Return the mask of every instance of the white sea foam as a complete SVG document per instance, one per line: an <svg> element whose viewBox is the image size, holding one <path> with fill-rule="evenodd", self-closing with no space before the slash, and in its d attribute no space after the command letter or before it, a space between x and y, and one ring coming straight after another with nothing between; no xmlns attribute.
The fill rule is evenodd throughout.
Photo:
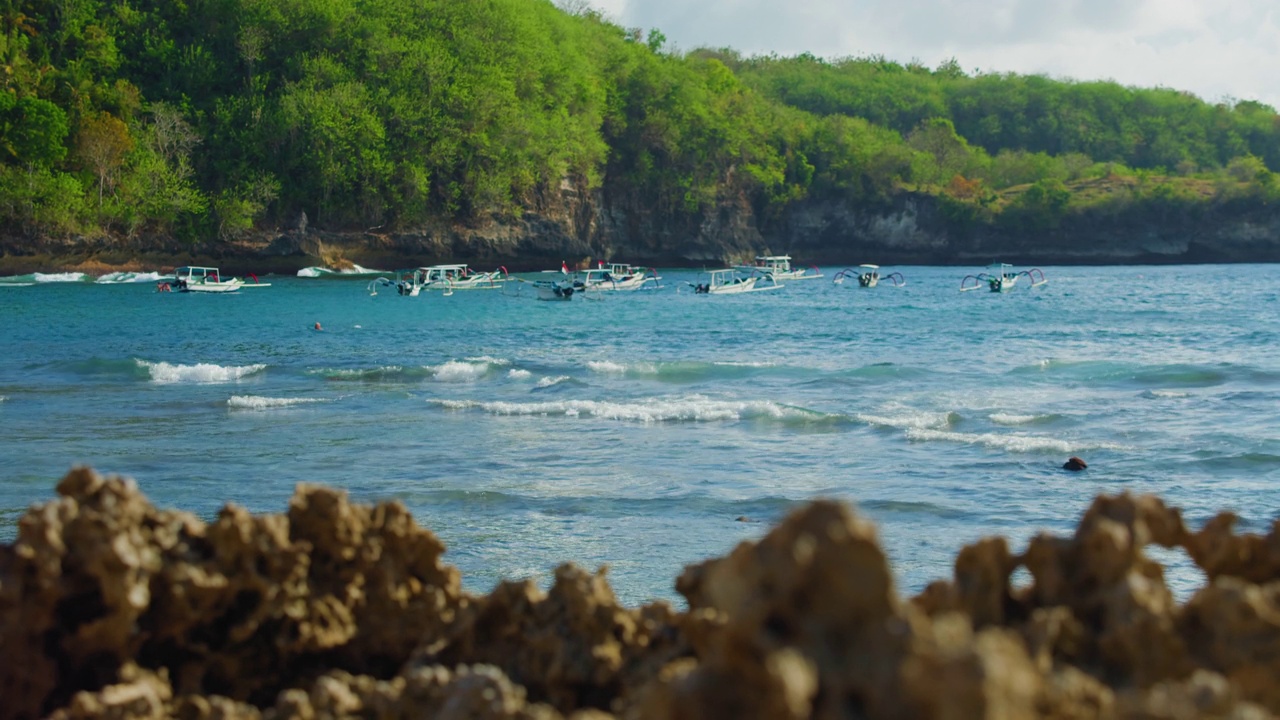
<svg viewBox="0 0 1280 720"><path fill-rule="evenodd" d="M1186 398L1192 396L1189 392L1177 390L1147 390L1140 394L1150 398L1172 399L1179 398Z"/></svg>
<svg viewBox="0 0 1280 720"><path fill-rule="evenodd" d="M769 401L727 401L698 396L681 398L654 398L625 402L585 400L568 400L526 403L498 401L451 400L434 400L430 402L448 409L463 410L474 409L498 415L588 417L604 419L648 423L690 421L699 422L732 421L757 418L782 420L795 419L822 419L827 417L804 409L785 406Z"/></svg>
<svg viewBox="0 0 1280 720"><path fill-rule="evenodd" d="M512 361L501 358L495 358L490 356L484 355L485 356L471 357L464 359L468 362L475 363L482 363L494 366L504 367L510 365Z"/></svg>
<svg viewBox="0 0 1280 720"><path fill-rule="evenodd" d="M327 275L357 275L366 274L370 275L386 273L387 271L366 268L358 265L353 264L349 267L345 267L340 269L333 269L325 267L314 266L301 269L296 273L297 277L310 278L321 277Z"/></svg>
<svg viewBox="0 0 1280 720"><path fill-rule="evenodd" d="M324 402L324 400L316 398L277 398L257 396L243 396L237 395L229 398L227 402L229 407L239 409L262 410L295 406L295 405Z"/></svg>
<svg viewBox="0 0 1280 720"><path fill-rule="evenodd" d="M437 366L427 366L434 379L441 382L464 383L474 382L480 380L490 372L492 366L489 362L481 361L462 361L452 360Z"/></svg>
<svg viewBox="0 0 1280 720"><path fill-rule="evenodd" d="M992 422L1001 425L1011 426L1014 425L1021 425L1035 422L1043 416L1033 415L1023 415L1004 413L993 413L988 417Z"/></svg>
<svg viewBox="0 0 1280 720"><path fill-rule="evenodd" d="M635 374L652 375L659 373L656 365L652 363L637 363L625 364L607 360L605 361L589 361L585 364L590 371L602 374L617 375Z"/></svg>
<svg viewBox="0 0 1280 720"><path fill-rule="evenodd" d="M571 380L570 376L547 376L540 379L536 382L536 387L543 388L550 387Z"/></svg>
<svg viewBox="0 0 1280 720"><path fill-rule="evenodd" d="M393 375L401 373L403 369L401 366L392 365L373 368L323 368L307 370L306 375L319 375L331 379L356 380L368 377L372 378L387 375Z"/></svg>
<svg viewBox="0 0 1280 720"><path fill-rule="evenodd" d="M1050 437L1019 434L977 433L966 433L918 428L906 430L907 439L918 441L941 441L977 445L1014 452L1049 452L1067 454L1099 449L1123 449L1123 445L1101 442L1073 441Z"/></svg>
<svg viewBox="0 0 1280 720"><path fill-rule="evenodd" d="M158 272L112 272L97 278L96 282L100 284L115 284L130 283L157 282L164 276Z"/></svg>
<svg viewBox="0 0 1280 720"><path fill-rule="evenodd" d="M79 282L86 279L86 274L81 272L73 272L71 273L53 273L49 274L41 273L34 273L33 277L34 281L39 283L58 282Z"/></svg>
<svg viewBox="0 0 1280 720"><path fill-rule="evenodd" d="M265 369L268 365L258 364L242 366L222 366L214 364L205 364L185 365L137 360L136 362L150 373L152 381L163 384L186 383L212 384L234 382Z"/></svg>
<svg viewBox="0 0 1280 720"><path fill-rule="evenodd" d="M875 415L869 414L857 414L853 417L860 422L883 427L905 430L943 430L951 427L958 419L958 415L952 412L914 410L903 407L885 409L886 414Z"/></svg>
<svg viewBox="0 0 1280 720"><path fill-rule="evenodd" d="M513 380L525 380L532 377L532 373L527 370L517 368L509 369L508 377Z"/></svg>

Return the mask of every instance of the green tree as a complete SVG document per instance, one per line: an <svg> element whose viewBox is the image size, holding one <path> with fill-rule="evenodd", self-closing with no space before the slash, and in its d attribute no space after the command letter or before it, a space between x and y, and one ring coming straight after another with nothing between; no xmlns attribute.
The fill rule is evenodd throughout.
<svg viewBox="0 0 1280 720"><path fill-rule="evenodd" d="M114 185L114 181L129 151L133 149L135 143L124 122L106 112L101 112L82 119L76 142L77 154L83 167L94 175L97 184L98 206L102 206L104 192L107 187Z"/></svg>

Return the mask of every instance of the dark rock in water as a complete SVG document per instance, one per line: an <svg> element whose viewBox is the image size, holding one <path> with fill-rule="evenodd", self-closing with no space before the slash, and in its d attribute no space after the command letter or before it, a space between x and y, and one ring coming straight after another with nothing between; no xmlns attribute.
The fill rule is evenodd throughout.
<svg viewBox="0 0 1280 720"><path fill-rule="evenodd" d="M738 516L735 520L735 522L741 522L745 523L750 522L754 522L746 516Z"/></svg>
<svg viewBox="0 0 1280 720"><path fill-rule="evenodd" d="M1078 471L1088 468L1087 463L1079 457L1073 456L1068 459L1063 465L1063 469L1074 471Z"/></svg>

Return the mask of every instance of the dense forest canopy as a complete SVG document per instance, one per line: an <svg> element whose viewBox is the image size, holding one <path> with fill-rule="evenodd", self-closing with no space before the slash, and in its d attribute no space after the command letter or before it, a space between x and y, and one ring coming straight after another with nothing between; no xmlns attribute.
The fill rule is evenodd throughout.
<svg viewBox="0 0 1280 720"><path fill-rule="evenodd" d="M765 221L804 199L875 204L905 189L943 197L959 222L980 218L1045 224L1073 206L1103 201L1086 190L1089 179L1129 179L1127 202L1184 202L1243 195L1272 202L1280 163L1280 121L1274 109L1255 102L1209 104L1184 92L1006 74L965 74L954 60L934 69L877 58L743 57L731 50L666 51L661 32L621 28L591 10L568 12L542 0L0 0L4 92L0 94L0 214L10 229L31 235L160 234L189 239L224 237L289 223L305 212L313 225L332 229L403 228L516 211L567 184L636 200L665 213L697 214L730 197L747 199Z"/></svg>

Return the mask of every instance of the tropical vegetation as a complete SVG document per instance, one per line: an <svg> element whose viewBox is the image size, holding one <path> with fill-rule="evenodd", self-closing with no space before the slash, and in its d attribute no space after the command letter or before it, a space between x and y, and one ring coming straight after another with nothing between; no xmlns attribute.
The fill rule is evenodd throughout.
<svg viewBox="0 0 1280 720"><path fill-rule="evenodd" d="M955 60L934 68L880 58L744 57L730 49L673 50L660 31L620 27L584 5L560 6L541 0L0 0L0 220L10 235L161 235L190 240L231 237L308 218L311 225L333 229L401 228L518 213L567 188L600 192L611 202L633 202L674 217L695 217L727 201L749 203L764 224L810 201L876 205L906 191L937 196L953 222L1049 227L1072 210L1242 201L1269 204L1280 198L1280 119L1273 108L1251 101L1208 102L1184 92L999 73L964 72Z"/></svg>

